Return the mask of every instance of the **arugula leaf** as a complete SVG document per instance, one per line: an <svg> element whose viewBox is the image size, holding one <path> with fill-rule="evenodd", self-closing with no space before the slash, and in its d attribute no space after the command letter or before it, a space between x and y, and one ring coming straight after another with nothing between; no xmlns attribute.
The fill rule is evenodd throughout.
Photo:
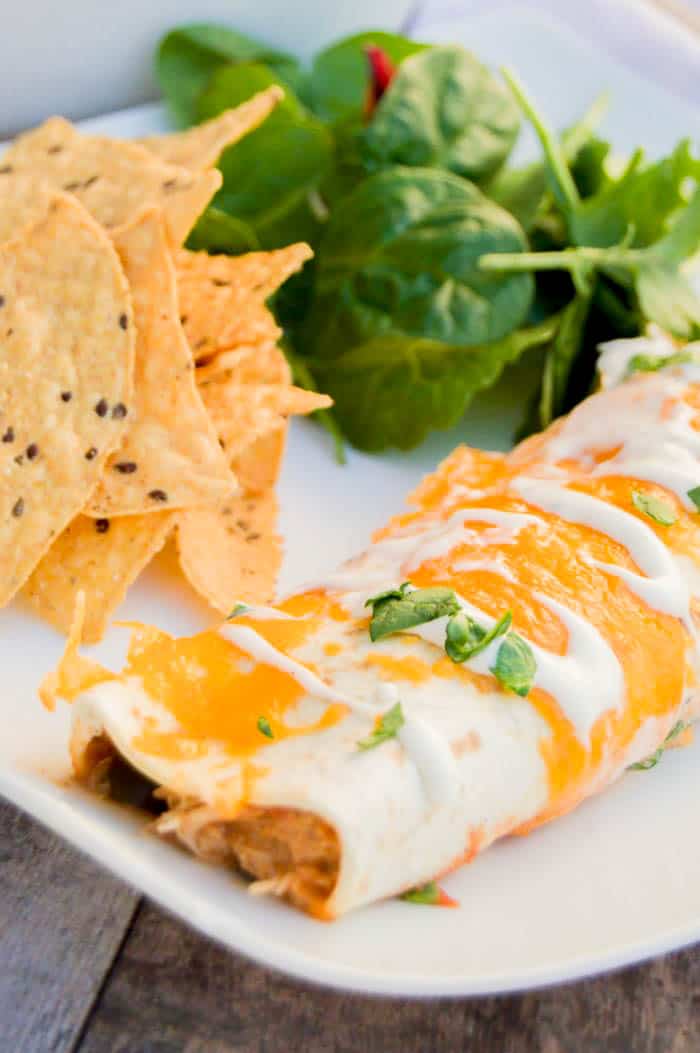
<svg viewBox="0 0 700 1053"><path fill-rule="evenodd" d="M449 620L446 629L446 637L445 648L446 652L453 662L460 663L472 658L482 652L498 637L508 632L512 623L512 615L511 611L506 611L502 617L487 631L473 619L462 611Z"/></svg>
<svg viewBox="0 0 700 1053"><path fill-rule="evenodd" d="M313 240L321 225L312 197L331 161L332 141L327 129L301 105L291 92L288 91L263 124L224 152L219 162L224 182L214 200L214 206L250 226L263 249L276 247L298 240ZM196 103L199 119L208 119L241 102L279 80L271 71L261 65L243 63L216 71Z"/></svg>
<svg viewBox="0 0 700 1053"><path fill-rule="evenodd" d="M260 245L253 228L247 223L231 216L216 207L209 206L199 218L187 239L187 248L193 251L203 250L213 253L223 253L233 255L259 249Z"/></svg>
<svg viewBox="0 0 700 1053"><path fill-rule="evenodd" d="M670 217L687 202L682 189L686 181L698 173L698 163L690 154L690 140L682 140L670 156L647 166L643 164L643 151L636 152L619 179L609 181L596 195L581 203L570 219L572 237L575 244L604 247L620 244L629 228L634 229L633 246L648 246L665 234Z"/></svg>
<svg viewBox="0 0 700 1053"><path fill-rule="evenodd" d="M442 617L455 614L459 611L459 604L453 589L442 587L419 588L408 591L408 582L396 590L392 589L369 599L365 605L371 605L373 610L369 626L369 635L373 642L393 633L402 632Z"/></svg>
<svg viewBox="0 0 700 1053"><path fill-rule="evenodd" d="M687 492L687 495L695 505L697 510L700 511L700 486L696 486Z"/></svg>
<svg viewBox="0 0 700 1053"><path fill-rule="evenodd" d="M662 745L648 757L641 761L630 765L628 770L641 770L645 771L654 768L660 761L667 747L673 740L691 725L683 721L678 721L673 727L664 740Z"/></svg>
<svg viewBox="0 0 700 1053"><path fill-rule="evenodd" d="M677 522L677 516L672 506L667 502L651 494L637 490L633 490L631 495L632 503L637 510L648 516L660 525L669 526Z"/></svg>
<svg viewBox="0 0 700 1053"><path fill-rule="evenodd" d="M156 76L171 112L179 125L183 127L198 121L197 100L216 70L231 64L257 62L266 64L288 83L292 84L299 78L299 65L294 57L270 47L225 26L194 23L179 27L163 37L156 52L155 63Z"/></svg>
<svg viewBox="0 0 700 1053"><path fill-rule="evenodd" d="M514 144L520 125L518 110L507 90L472 54L459 47L433 47L405 59L378 105L373 117L362 134L360 151L367 171L373 172L397 165L445 169L468 179L479 180L488 178L503 164Z"/></svg>
<svg viewBox="0 0 700 1053"><path fill-rule="evenodd" d="M422 441L431 430L452 427L461 419L469 403L476 394L494 383L508 364L514 362L529 349L548 344L556 332L557 322L550 319L536 326L518 329L501 340L476 348L465 348L432 340L388 336L371 339L337 359L311 363L321 388L332 396L335 404L333 411L349 441L360 449L374 451L390 447L410 449Z"/></svg>
<svg viewBox="0 0 700 1053"><path fill-rule="evenodd" d="M394 64L400 63L407 57L425 49L427 45L421 44L402 36L378 30L368 30L343 39L320 52L314 59L310 76L308 93L310 106L317 115L327 121L334 122L361 115L366 101L369 78L368 66L365 51L366 45L375 45L385 52Z"/></svg>
<svg viewBox="0 0 700 1053"><path fill-rule="evenodd" d="M498 650L495 664L491 669L498 682L506 689L522 697L526 697L533 686L536 670L536 661L531 648L525 640L514 632L508 632Z"/></svg>
<svg viewBox="0 0 700 1053"><path fill-rule="evenodd" d="M530 231L546 197L548 186L548 169L545 161L539 160L519 168L503 167L484 188L490 197L513 214L526 232ZM599 172L607 150L607 145L591 138L595 129L603 118L608 108L608 95L600 95L580 119L561 134L561 147L565 158L575 169L578 165L579 177L586 186L594 176L592 170L595 166ZM593 150L593 143L600 144L591 152L586 152L589 147ZM601 148L605 149L601 157Z"/></svg>
<svg viewBox="0 0 700 1053"><path fill-rule="evenodd" d="M396 736L405 723L401 702L397 702L393 707L380 717L370 735L356 742L358 749L363 751L374 748Z"/></svg>
<svg viewBox="0 0 700 1053"><path fill-rule="evenodd" d="M508 253L525 247L524 235L513 217L485 198L477 188L454 175L432 169L393 168L375 175L360 184L331 216L318 249L316 292L305 332L317 358L330 358L384 334L431 339L467 346L498 340L517 327L526 317L534 290L531 274L497 279L480 271L478 260L484 252Z"/></svg>
<svg viewBox="0 0 700 1053"><path fill-rule="evenodd" d="M258 717L257 724L257 728L259 732L268 738L273 739L274 735L270 724L267 718L262 715Z"/></svg>

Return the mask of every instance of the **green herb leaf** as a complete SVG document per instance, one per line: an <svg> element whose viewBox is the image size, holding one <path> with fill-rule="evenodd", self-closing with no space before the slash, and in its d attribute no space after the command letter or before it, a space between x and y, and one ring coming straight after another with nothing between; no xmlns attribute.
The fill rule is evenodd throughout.
<svg viewBox="0 0 700 1053"><path fill-rule="evenodd" d="M341 40L322 51L315 57L311 71L308 94L311 107L318 116L325 120L334 122L361 115L365 105L369 80L369 73L365 47L370 44L381 48L395 65L411 55L425 49L426 45L418 43L402 36L382 31L369 30Z"/></svg>
<svg viewBox="0 0 700 1053"><path fill-rule="evenodd" d="M312 363L320 388L334 398L334 412L347 438L360 449L374 451L394 446L403 449L411 449L423 440L432 429L452 427L460 421L468 405L478 393L494 384L506 366L517 361L528 350L548 344L557 332L557 321L550 319L538 325L519 329L498 341L476 348L465 348L434 340L389 336L370 339L337 359Z"/></svg>
<svg viewBox="0 0 700 1053"><path fill-rule="evenodd" d="M156 75L171 112L181 127L194 123L198 120L197 99L215 72L222 67L243 62L256 62L266 64L290 84L299 78L299 65L293 57L224 26L205 24L191 24L182 26L168 33L160 42L155 61Z"/></svg>
<svg viewBox="0 0 700 1053"><path fill-rule="evenodd" d="M661 525L668 526L673 525L677 520L677 516L672 506L667 502L651 494L637 490L633 490L631 496L633 505L639 511L648 516L653 520Z"/></svg>
<svg viewBox="0 0 700 1053"><path fill-rule="evenodd" d="M531 648L525 640L514 632L509 632L505 637L499 648L496 658L496 662L491 671L502 686L506 689L522 697L526 697L533 686L536 670L536 661Z"/></svg>
<svg viewBox="0 0 700 1053"><path fill-rule="evenodd" d="M272 739L274 738L274 734L267 718L262 715L258 717L257 724L257 728L259 732L268 738Z"/></svg>
<svg viewBox="0 0 700 1053"><path fill-rule="evenodd" d="M367 171L373 172L397 165L445 169L465 178L477 181L488 178L503 164L516 139L520 123L518 109L506 88L472 54L457 46L430 48L408 58L403 62L377 107L373 117L362 134L360 152Z"/></svg>
<svg viewBox="0 0 700 1053"><path fill-rule="evenodd" d="M687 492L687 495L695 505L697 510L700 511L700 485L693 488Z"/></svg>
<svg viewBox="0 0 700 1053"><path fill-rule="evenodd" d="M668 745L679 735L690 726L688 722L678 721L673 727L665 739L663 744L652 754L643 760L635 763L629 766L629 770L640 770L645 771L654 768L659 762Z"/></svg>
<svg viewBox="0 0 700 1053"><path fill-rule="evenodd" d="M695 361L695 356L690 352L684 352L686 351L666 356L661 355L636 354L629 361L627 369L627 373L630 375L636 372L655 372L663 368L670 367Z"/></svg>
<svg viewBox="0 0 700 1053"><path fill-rule="evenodd" d="M299 240L314 240L322 224L313 205L313 194L319 186L330 164L332 156L332 140L326 128L305 109L290 90L286 88L285 95L262 125L225 151L219 161L224 183L214 199L215 207L251 228L262 249L272 248ZM235 107L255 93L282 81L265 66L249 63L220 68L214 73L197 102L197 116L203 120L214 117L230 107Z"/></svg>
<svg viewBox="0 0 700 1053"><path fill-rule="evenodd" d="M363 751L374 748L396 736L405 722L401 703L397 702L392 708L379 718L374 729L369 736L356 742L358 749Z"/></svg>
<svg viewBox="0 0 700 1053"><path fill-rule="evenodd" d="M461 612L451 618L447 624L445 648L446 652L453 662L460 663L472 658L482 652L498 637L508 632L512 623L512 615L511 611L506 611L490 630L486 630L467 614Z"/></svg>
<svg viewBox="0 0 700 1053"><path fill-rule="evenodd" d="M524 321L531 303L533 284L530 274L499 280L480 271L479 260L484 252L508 253L525 247L524 235L515 220L469 183L449 173L435 170L402 168L379 173L362 182L331 215L318 250L315 297L305 331L315 360L327 360L375 339L388 335L433 340L469 348L501 339Z"/></svg>
<svg viewBox="0 0 700 1053"><path fill-rule="evenodd" d="M226 620L231 620L239 616L244 615L251 610L250 606L244 603L237 603L234 607L229 614Z"/></svg>
<svg viewBox="0 0 700 1053"><path fill-rule="evenodd" d="M373 598L367 603L373 606L373 613L369 627L370 638L374 642L390 634L409 630L414 627L448 615L454 615L459 609L459 603L452 589L441 587L420 588L408 591L405 584L398 590L390 590Z"/></svg>
<svg viewBox="0 0 700 1053"><path fill-rule="evenodd" d="M399 898L404 901L416 904L425 905L438 905L440 900L440 889L438 885L435 881L431 881L423 885L406 891Z"/></svg>
<svg viewBox="0 0 700 1053"><path fill-rule="evenodd" d="M391 588L383 591L371 597L366 600L364 606L373 608L373 611L385 601L392 599L396 599L401 600L411 588L410 582L404 582L397 588Z"/></svg>

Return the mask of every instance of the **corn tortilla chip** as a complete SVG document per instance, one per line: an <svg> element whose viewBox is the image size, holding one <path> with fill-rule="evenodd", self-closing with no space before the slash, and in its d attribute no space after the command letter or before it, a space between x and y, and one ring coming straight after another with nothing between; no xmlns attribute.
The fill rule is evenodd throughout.
<svg viewBox="0 0 700 1053"><path fill-rule="evenodd" d="M137 141L163 161L183 167L195 172L201 172L214 166L223 150L234 144L261 124L285 94L279 86L271 86L237 107L228 110L217 117L182 132L147 137Z"/></svg>
<svg viewBox="0 0 700 1053"><path fill-rule="evenodd" d="M216 429L224 452L229 459L237 458L254 440L274 430L290 416L309 413L332 406L332 401L329 397L286 384L239 384L233 381L215 379L200 385L202 398Z"/></svg>
<svg viewBox="0 0 700 1053"><path fill-rule="evenodd" d="M108 230L129 223L148 206L162 206L170 238L175 246L181 244L221 183L221 174L215 170L197 173L162 162L145 148L134 143L81 133L64 118L52 117L39 127L18 137L0 160L0 241L10 239L22 225L41 219L51 193L61 190L75 195L98 222Z"/></svg>
<svg viewBox="0 0 700 1053"><path fill-rule="evenodd" d="M276 533L277 502L273 491L258 496L246 495L220 503L215 507L192 510L178 514L177 526L177 547L182 570L196 591L217 611L227 615L236 601L265 602L273 599L282 553L280 540Z"/></svg>
<svg viewBox="0 0 700 1053"><path fill-rule="evenodd" d="M163 545L174 526L176 513L163 512L154 515L118 517L110 520L93 519L79 515L54 543L35 569L23 589L23 595L38 615L62 632L69 633L73 613L80 591L86 596L82 641L93 644L101 639L116 609L122 601L128 588Z"/></svg>
<svg viewBox="0 0 700 1053"><path fill-rule="evenodd" d="M235 346L276 341L281 334L265 305L266 301L286 279L299 269L313 253L308 245L301 243L269 252L254 252L235 257L182 250L176 254L176 263L181 316L193 353L198 360Z"/></svg>
<svg viewBox="0 0 700 1053"><path fill-rule="evenodd" d="M175 275L159 210L148 210L140 219L113 235L132 291L137 334L135 360L135 393L130 425L121 446L110 459L102 479L85 510L88 515L100 518L195 506L231 496L237 487L195 383L194 363L178 317Z"/></svg>
<svg viewBox="0 0 700 1053"><path fill-rule="evenodd" d="M285 450L288 430L288 421L284 421L270 430L254 439L239 453L231 458L231 466L244 492L259 493L274 487L279 477Z"/></svg>
<svg viewBox="0 0 700 1053"><path fill-rule="evenodd" d="M0 247L0 605L6 604L22 585L50 545L82 509L104 469L108 455L121 442L131 404L133 381L134 331L130 293L117 255L107 236L79 203L62 194L53 201L44 219L18 239Z"/></svg>
<svg viewBox="0 0 700 1053"><path fill-rule="evenodd" d="M196 374L197 383L201 385L215 378L240 383L258 384L263 383L291 384L291 370L281 349L275 343L267 341L259 345L243 345L219 353L210 360L197 367Z"/></svg>

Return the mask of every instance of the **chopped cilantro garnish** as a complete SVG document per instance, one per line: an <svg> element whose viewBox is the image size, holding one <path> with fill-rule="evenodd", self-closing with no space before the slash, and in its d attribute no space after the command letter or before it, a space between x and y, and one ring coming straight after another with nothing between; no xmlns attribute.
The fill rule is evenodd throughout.
<svg viewBox="0 0 700 1053"><path fill-rule="evenodd" d="M687 363L696 361L694 354L686 351L682 351L671 355L659 355L637 354L632 357L629 361L627 369L628 375L637 372L655 372L663 368Z"/></svg>
<svg viewBox="0 0 700 1053"><path fill-rule="evenodd" d="M690 726L687 722L682 721L678 721L673 727L664 740L662 745L648 757L629 766L629 770L641 770L645 771L654 768L659 762L669 744L679 735Z"/></svg>
<svg viewBox="0 0 700 1053"><path fill-rule="evenodd" d="M245 614L252 609L247 604L241 603L236 604L227 617L227 620L230 620Z"/></svg>
<svg viewBox="0 0 700 1053"><path fill-rule="evenodd" d="M498 650L495 664L490 670L504 688L522 697L526 697L533 686L536 670L536 661L531 648L525 640L514 632L508 632Z"/></svg>
<svg viewBox="0 0 700 1053"><path fill-rule="evenodd" d="M693 488L687 492L687 495L692 501L695 505L697 510L700 511L700 485Z"/></svg>
<svg viewBox="0 0 700 1053"><path fill-rule="evenodd" d="M397 589L390 589L367 600L365 606L372 606L373 612L369 628L370 636L373 642L383 637L397 632L401 632L444 616L456 614L459 610L459 603L453 590L445 587L435 587L411 589L407 581Z"/></svg>
<svg viewBox="0 0 700 1053"><path fill-rule="evenodd" d="M394 706L378 719L372 732L365 738L358 741L357 746L359 750L366 750L371 749L395 737L405 722L401 703L397 702Z"/></svg>
<svg viewBox="0 0 700 1053"><path fill-rule="evenodd" d="M265 737L272 739L274 738L274 734L267 718L262 715L258 717L257 724L257 728Z"/></svg>
<svg viewBox="0 0 700 1053"><path fill-rule="evenodd" d="M473 619L462 611L449 619L446 630L445 650L453 662L460 663L472 658L486 649L493 640L507 632L512 624L512 615L510 611L506 611L504 615L487 631Z"/></svg>
<svg viewBox="0 0 700 1053"><path fill-rule="evenodd" d="M458 906L458 902L451 897L434 881L430 881L425 884L406 891L399 898L404 901L415 904L424 905L446 906L451 907Z"/></svg>
<svg viewBox="0 0 700 1053"><path fill-rule="evenodd" d="M677 516L672 506L667 502L651 494L637 490L633 490L631 496L634 507L639 511L647 515L653 520L661 525L668 526L673 525L677 520Z"/></svg>

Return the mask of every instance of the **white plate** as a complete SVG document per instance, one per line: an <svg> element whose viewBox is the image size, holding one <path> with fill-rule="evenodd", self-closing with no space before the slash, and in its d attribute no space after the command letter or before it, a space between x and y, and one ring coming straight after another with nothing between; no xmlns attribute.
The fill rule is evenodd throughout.
<svg viewBox="0 0 700 1053"><path fill-rule="evenodd" d="M59 783L68 771L66 748L68 707L49 715L35 698L36 682L57 658L63 642L17 604L0 613L0 652L5 686L0 702L0 791L157 901L212 937L267 964L311 980L357 990L415 996L502 992L571 979L638 960L700 939L700 853L696 805L700 797L700 745L670 754L655 771L634 774L572 815L526 838L501 843L444 883L461 904L458 910L427 910L396 901L380 904L330 925L307 919L281 904L247 897L243 885L224 870L206 866L148 835L140 819ZM410 456L393 454L372 458L352 453L347 469L334 465L324 436L311 423L295 423L281 484L282 527L287 543L283 588L318 574L364 544L372 529L400 507L405 493L459 440L504 447L515 416L513 398L502 392L479 401L462 428L435 437ZM506 25L481 17L462 38L487 59L515 64L558 122L570 120L602 85L613 89L615 103L607 129L623 149L642 141L655 153L700 129L699 112L597 54L568 33L517 15ZM153 621L177 632L204 624L208 616L172 570L166 554L132 590L121 614ZM91 123L120 136L142 134L162 126L162 112L150 106ZM115 655L115 642L108 641L99 652Z"/></svg>

